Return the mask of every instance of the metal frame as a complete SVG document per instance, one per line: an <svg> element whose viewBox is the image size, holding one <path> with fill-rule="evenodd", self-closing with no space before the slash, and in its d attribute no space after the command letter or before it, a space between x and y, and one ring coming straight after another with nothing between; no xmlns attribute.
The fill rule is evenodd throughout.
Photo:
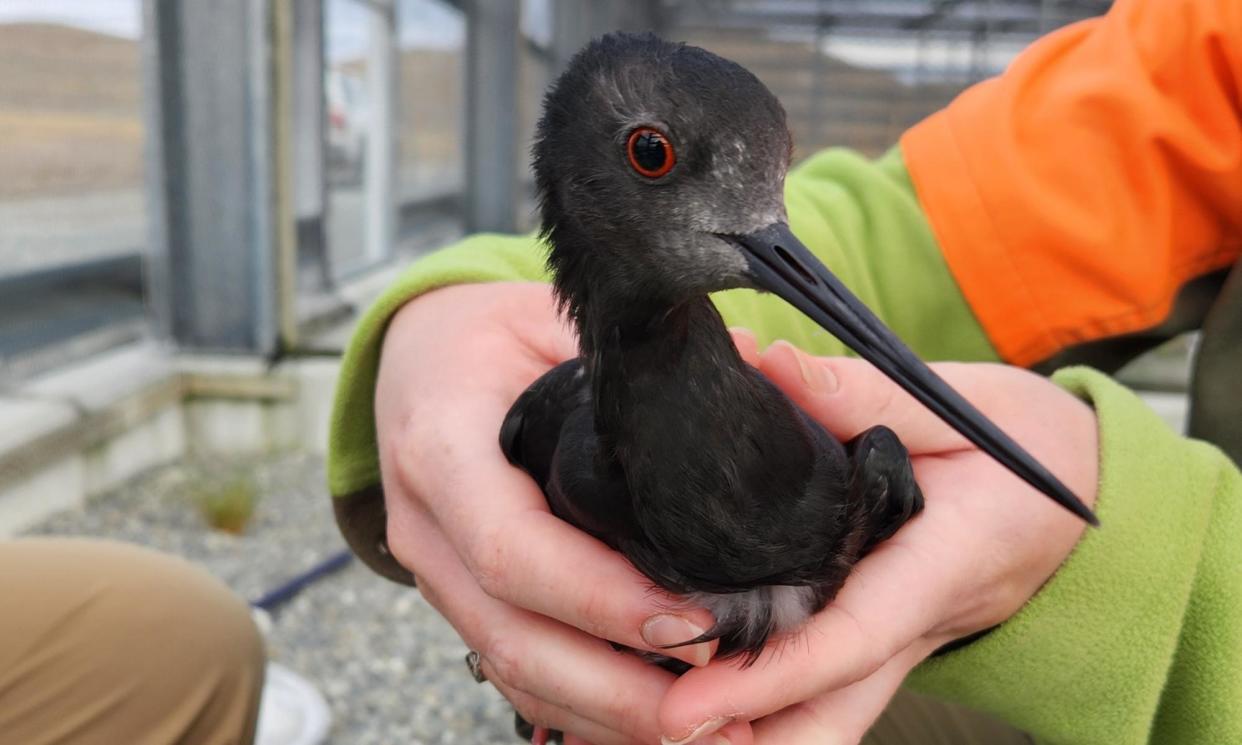
<svg viewBox="0 0 1242 745"><path fill-rule="evenodd" d="M516 3L487 0L466 0L464 4L467 22L465 93L466 101L466 136L462 139L466 172L465 221L468 231L515 232L516 225L517 170L516 166L519 9Z"/></svg>
<svg viewBox="0 0 1242 745"><path fill-rule="evenodd" d="M152 237L149 292L158 329L182 348L274 354L280 349L278 227L278 207L289 202L278 193L275 126L276 82L272 50L276 33L272 0L222 0L209 4L186 0L144 0L147 22L147 120L149 136L154 139L147 177Z"/></svg>
<svg viewBox="0 0 1242 745"><path fill-rule="evenodd" d="M572 55L594 36L613 29L661 31L663 27L664 11L660 0L638 0L622 3L605 0L554 0L551 49L545 49L519 34L519 3L490 0L453 0L453 4L464 11L467 19L466 74L466 136L463 143L466 172L465 219L467 231L514 232L517 228L516 211L521 197L518 169L517 101L519 44L524 43L550 65L552 74L558 74Z"/></svg>
<svg viewBox="0 0 1242 745"><path fill-rule="evenodd" d="M297 341L295 246L302 249L303 294L330 292L332 282L325 249L326 196L323 118L324 0L141 0L147 30L142 43L147 133L148 301L158 330L181 347L273 354ZM466 188L463 194L440 196L434 205L395 203L396 4L393 0L350 0L367 6L373 17L368 62L369 87L377 107L367 153L365 252L370 266L391 258L396 238L411 219L460 209L470 230L514 230L516 209L525 196L517 140L517 56L524 47L548 64L553 74L590 37L612 28L676 33L699 26L797 29L813 39L859 36L975 44L974 75L980 74L986 44L1007 38L1029 39L1055 26L1104 11L1108 0L668 0L553 0L553 40L545 48L520 35L517 0L445 0L467 14ZM94 270L85 265L63 269L77 276ZM791 114L808 103L794 99ZM8 279L9 286L21 287L21 277Z"/></svg>
<svg viewBox="0 0 1242 745"><path fill-rule="evenodd" d="M368 264L379 263L390 256L395 242L396 228L396 106L397 31L396 10L393 3L380 0L362 0L370 8L369 39L366 74L371 106L370 110L371 124L368 135L364 192L365 238L365 253Z"/></svg>
<svg viewBox="0 0 1242 745"><path fill-rule="evenodd" d="M326 133L326 100L323 81L325 65L323 0L299 0L292 4L292 147L293 207L296 229L299 287L305 291L325 292L333 285L326 236L327 174Z"/></svg>
<svg viewBox="0 0 1242 745"><path fill-rule="evenodd" d="M757 27L799 29L812 33L878 38L914 38L919 33L972 42L986 34L1005 34L1033 38L1057 26L1101 14L1111 5L1111 0L947 0L871 0L865 3L848 0L690 0L672 5L679 25L691 27L738 28Z"/></svg>

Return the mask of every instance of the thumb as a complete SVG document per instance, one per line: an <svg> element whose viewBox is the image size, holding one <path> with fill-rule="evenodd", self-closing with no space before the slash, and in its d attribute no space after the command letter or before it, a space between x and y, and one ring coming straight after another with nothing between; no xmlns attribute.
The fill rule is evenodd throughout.
<svg viewBox="0 0 1242 745"><path fill-rule="evenodd" d="M779 341L769 347L761 357L759 369L796 403L840 440L847 441L876 425L885 425L894 431L912 453L942 452L970 447L969 442L872 365L862 360L840 357L815 357L808 355L787 342ZM954 387L968 392L971 378L970 366L957 364L938 364L935 369Z"/></svg>
<svg viewBox="0 0 1242 745"><path fill-rule="evenodd" d="M854 683L785 709L754 723L755 745L852 745L859 743L881 716L910 670L925 658L928 652L927 644L920 640L891 659L872 674Z"/></svg>
<svg viewBox="0 0 1242 745"><path fill-rule="evenodd" d="M751 366L758 367L760 355L757 339L754 332L744 327L730 327L729 332L743 360Z"/></svg>

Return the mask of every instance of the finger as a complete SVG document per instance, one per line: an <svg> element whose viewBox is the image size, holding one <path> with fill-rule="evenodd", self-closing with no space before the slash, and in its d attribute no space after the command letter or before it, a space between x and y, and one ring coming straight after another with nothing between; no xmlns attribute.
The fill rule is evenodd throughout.
<svg viewBox="0 0 1242 745"><path fill-rule="evenodd" d="M559 620L593 635L639 649L658 651L696 666L706 664L715 648L715 641L663 650L699 636L714 623L708 610L686 607L684 601L658 591L619 554L549 513L544 495L527 475L503 461L496 442L502 416L495 413L498 404L480 397L459 402L457 415L435 417L442 425L436 438L419 433L395 446L402 451L381 458L386 484L399 482L401 490L418 490L427 495L416 501L424 504L478 583L492 597ZM399 522L390 522L390 548L405 566L420 569L407 554L417 539L401 535Z"/></svg>
<svg viewBox="0 0 1242 745"><path fill-rule="evenodd" d="M541 353L549 364L555 364L578 355L578 342L576 329L567 317L558 311L556 299L551 285L544 283L512 283L513 295L511 302L512 312L503 314L501 318L522 340Z"/></svg>
<svg viewBox="0 0 1242 745"><path fill-rule="evenodd" d="M420 587L427 600L452 624L462 638L487 661L489 679L570 711L581 718L636 739L654 743L658 737L655 710L674 676L631 655L615 651L609 644L553 620L506 604L482 592L441 534L434 530L420 533L416 559L419 566Z"/></svg>
<svg viewBox="0 0 1242 745"><path fill-rule="evenodd" d="M743 327L730 327L729 331L736 347L744 361L756 368L759 364L760 354L756 335L750 329Z"/></svg>
<svg viewBox="0 0 1242 745"><path fill-rule="evenodd" d="M592 745L635 745L638 741L624 734L605 727L560 707L537 698L500 681L495 670L484 656L482 660L482 668L489 681L514 707L527 721L538 727L559 730L566 733L565 745L569 745L575 741Z"/></svg>
<svg viewBox="0 0 1242 745"><path fill-rule="evenodd" d="M712 625L711 612L687 607L684 601L653 589L650 582L619 554L543 510L533 510L510 517L507 523L494 522L479 528L486 545L477 550L476 577L489 594L584 630L592 636L608 639L633 647L657 651L698 666L708 664L716 645L714 641L663 650L666 645L680 644L703 634Z"/></svg>
<svg viewBox="0 0 1242 745"><path fill-rule="evenodd" d="M575 329L558 310L552 287L543 283L517 282L450 284L427 292L407 302L393 316L385 333L385 350L394 342L408 341L418 343L438 339L445 331L445 318L453 318L453 333L473 335L499 326L506 336L513 337L543 357L548 366L577 355L577 342ZM456 345L459 351L466 352L469 345ZM425 360L416 355L413 363L422 364Z"/></svg>
<svg viewBox="0 0 1242 745"><path fill-rule="evenodd" d="M742 670L736 663L714 663L705 668L691 670L674 683L660 704L659 721L663 737L672 742L682 742L705 722L723 718L751 721L866 678L937 624L957 576L969 569L948 563L927 572L928 559L897 534L866 557L856 567L835 600L809 621L802 631L770 643L753 666Z"/></svg>
<svg viewBox="0 0 1242 745"><path fill-rule="evenodd" d="M754 723L754 736L758 745L853 745L861 740L882 714L910 670L927 656L931 648L916 643L886 663L869 676L848 686L787 708Z"/></svg>
<svg viewBox="0 0 1242 745"><path fill-rule="evenodd" d="M892 428L911 452L943 452L971 447L969 442L866 361L847 358L819 358L808 355L787 342L777 341L761 357L760 370L814 418L840 439L848 441L871 427L882 424ZM955 386L957 372L952 366L937 365L936 370Z"/></svg>
<svg viewBox="0 0 1242 745"><path fill-rule="evenodd" d="M941 363L934 366L941 390L945 384L972 401L963 409L947 404L943 413L973 439L973 443L873 369L839 359L813 359L784 344L770 356L769 374L792 388L790 394L839 437L847 439L875 424L889 424L912 454L984 453L1079 518L1095 524L1089 496L1069 487L1045 456L1065 432L1067 409L1062 402L1071 402L1081 419L1090 408L1034 373L1003 365ZM1035 402L1050 401L1049 390L1061 397L1053 407L1041 408ZM799 369L799 377L791 374L793 368Z"/></svg>

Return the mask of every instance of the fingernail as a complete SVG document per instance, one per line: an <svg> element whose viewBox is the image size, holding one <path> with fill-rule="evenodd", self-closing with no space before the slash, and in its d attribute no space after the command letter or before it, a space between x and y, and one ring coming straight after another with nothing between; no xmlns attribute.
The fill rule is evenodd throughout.
<svg viewBox="0 0 1242 745"><path fill-rule="evenodd" d="M734 344L743 358L749 361L759 356L759 348L757 338L754 333L748 329L741 327L731 327L730 331L733 337Z"/></svg>
<svg viewBox="0 0 1242 745"><path fill-rule="evenodd" d="M661 745L685 745L692 742L702 742L714 745L728 745L728 740L720 734L709 740L700 739L713 734L732 721L732 717L717 717L704 722L697 727L682 739L673 739L661 736Z"/></svg>
<svg viewBox="0 0 1242 745"><path fill-rule="evenodd" d="M662 614L649 617L643 624L641 630L642 638L651 646L657 649L683 643L702 635L706 631L681 616ZM710 660L710 644L706 642L696 644L667 651L677 651L680 658L685 654L686 661L697 666L706 665Z"/></svg>
<svg viewBox="0 0 1242 745"><path fill-rule="evenodd" d="M732 326L728 329L731 334L745 337L753 341L757 339L756 335L753 331L746 327L740 326Z"/></svg>
<svg viewBox="0 0 1242 745"><path fill-rule="evenodd" d="M811 357L795 347L790 346L799 365L800 371L805 384L813 391L819 393L831 393L837 389L838 383L836 377L828 367L821 362Z"/></svg>

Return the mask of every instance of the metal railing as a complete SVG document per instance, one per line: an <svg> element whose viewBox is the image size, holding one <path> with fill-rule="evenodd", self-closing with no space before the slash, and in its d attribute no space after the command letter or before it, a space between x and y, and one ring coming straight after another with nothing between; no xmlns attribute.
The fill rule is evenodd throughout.
<svg viewBox="0 0 1242 745"><path fill-rule="evenodd" d="M360 156L366 164L352 193L329 182L331 123L323 76L339 61L325 58L325 0L221 0L207 9L193 0L141 0L146 20L142 62L145 85L150 237L117 257L11 274L0 283L6 297L30 297L35 287L56 296L89 285L122 288L140 309L144 290L160 332L185 347L271 353L296 345L300 297L332 295L332 285L351 273L394 259L394 246L425 225L456 221L464 229L513 230L529 226L520 205L529 200L527 152L543 86L588 38L611 28L649 29L711 47L749 67L783 99L802 155L827 145L843 145L876 154L892 144L904 129L950 100L965 84L995 71L1005 55L1045 31L1108 9L1105 0L537 0L516 1L444 0L441 4L465 23L465 46L406 58L400 37L402 8L435 0L345 0L368 14L368 46L355 67L367 90L369 108ZM0 332L0 357L79 334L81 318L48 323L21 337ZM418 65L435 62L460 82L460 95L402 86L421 84ZM521 32L530 10L540 10L548 26L536 34ZM141 256L148 260L147 285L135 281ZM452 110L431 120L440 95ZM415 136L423 143L407 152L402 138ZM443 161L419 161L439 147ZM117 286L118 266L128 279Z"/></svg>

